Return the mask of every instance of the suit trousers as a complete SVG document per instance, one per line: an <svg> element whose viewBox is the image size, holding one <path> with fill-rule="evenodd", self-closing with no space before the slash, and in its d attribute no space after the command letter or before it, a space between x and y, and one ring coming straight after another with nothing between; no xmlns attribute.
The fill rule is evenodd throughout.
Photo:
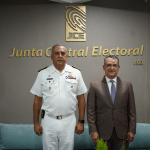
<svg viewBox="0 0 150 150"><path fill-rule="evenodd" d="M58 120L58 119L53 118L49 117L45 112L45 115L43 119L42 118L41 123L43 130L42 140L43 144L43 150L73 150L74 144L74 139L75 129L76 121L75 114L72 114L70 115L66 118Z"/></svg>
<svg viewBox="0 0 150 150"><path fill-rule="evenodd" d="M123 139L119 139L117 136L115 129L115 127L114 127L111 138L109 140L105 140L107 141L108 149L109 150L120 150L124 142L125 148L125 150L128 150L129 144L127 140L127 138Z"/></svg>

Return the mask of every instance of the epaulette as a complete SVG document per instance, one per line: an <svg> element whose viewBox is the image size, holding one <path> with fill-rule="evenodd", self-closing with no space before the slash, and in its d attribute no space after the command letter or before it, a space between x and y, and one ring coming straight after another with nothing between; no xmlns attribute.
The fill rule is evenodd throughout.
<svg viewBox="0 0 150 150"><path fill-rule="evenodd" d="M80 71L82 70L72 65L69 65L72 67L79 70Z"/></svg>
<svg viewBox="0 0 150 150"><path fill-rule="evenodd" d="M48 67L45 67L39 70L38 72L40 72L40 71L45 69L50 66L46 66Z"/></svg>

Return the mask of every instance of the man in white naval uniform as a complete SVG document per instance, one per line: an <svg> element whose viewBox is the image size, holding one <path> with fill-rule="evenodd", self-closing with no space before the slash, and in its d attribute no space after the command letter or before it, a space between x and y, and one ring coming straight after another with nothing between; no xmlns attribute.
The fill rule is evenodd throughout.
<svg viewBox="0 0 150 150"><path fill-rule="evenodd" d="M39 71L37 78L33 86L30 91L35 97L33 106L34 116L34 130L37 135L42 135L43 146L43 150L73 150L74 144L74 133L81 134L84 132L84 122L85 102L84 93L86 93L87 89L81 75L80 71L66 64L67 56L66 52L66 48L62 45L53 45L51 58L53 62L52 65ZM79 110L79 120L76 125L76 120L74 112L75 112L77 103ZM42 108L42 113L41 126L39 120L39 113ZM41 102L43 98L43 103Z"/></svg>

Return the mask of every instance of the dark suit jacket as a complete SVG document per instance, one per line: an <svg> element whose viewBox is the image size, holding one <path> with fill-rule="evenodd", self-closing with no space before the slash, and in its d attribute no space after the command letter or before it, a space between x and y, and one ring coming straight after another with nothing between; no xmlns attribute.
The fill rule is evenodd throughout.
<svg viewBox="0 0 150 150"><path fill-rule="evenodd" d="M89 131L90 135L93 132L98 132L100 137L104 139L104 140L108 140L111 136L113 129L114 125L118 139L125 139L127 136L127 132L131 132L135 134L136 132L136 115L135 102L133 90L131 82L127 80L117 77L117 90L114 104L113 104L108 87L105 77L102 78L94 81L90 83L90 86L88 94L87 105L87 116L89 127Z"/></svg>

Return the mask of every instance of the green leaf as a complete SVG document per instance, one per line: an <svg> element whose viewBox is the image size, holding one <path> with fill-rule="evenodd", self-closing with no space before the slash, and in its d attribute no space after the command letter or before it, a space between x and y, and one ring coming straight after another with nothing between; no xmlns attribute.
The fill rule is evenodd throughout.
<svg viewBox="0 0 150 150"><path fill-rule="evenodd" d="M103 139L99 139L97 142L97 144L95 148L95 150L108 150L107 142L105 140L105 143Z"/></svg>
<svg viewBox="0 0 150 150"><path fill-rule="evenodd" d="M120 150L125 150L125 146L123 141L123 144Z"/></svg>

